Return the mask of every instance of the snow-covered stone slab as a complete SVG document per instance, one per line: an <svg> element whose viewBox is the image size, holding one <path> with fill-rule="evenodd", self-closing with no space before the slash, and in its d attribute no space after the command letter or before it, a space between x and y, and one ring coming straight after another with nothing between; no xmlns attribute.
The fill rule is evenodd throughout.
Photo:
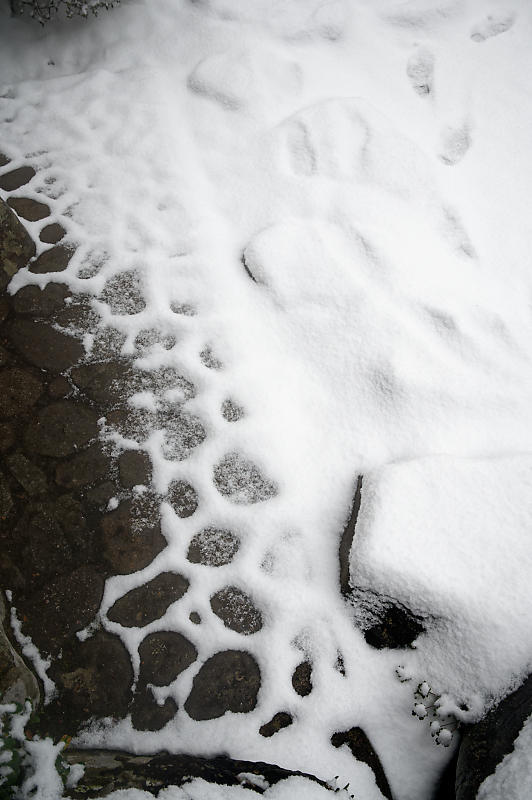
<svg viewBox="0 0 532 800"><path fill-rule="evenodd" d="M364 477L361 506L351 553L350 574L355 597L361 600L366 617L393 599L424 619L426 632L418 638L415 649L405 654L410 668L458 706L467 706L474 717L513 687L530 669L532 662L532 593L529 586L532 569L532 455L479 459L438 456L393 463Z"/></svg>

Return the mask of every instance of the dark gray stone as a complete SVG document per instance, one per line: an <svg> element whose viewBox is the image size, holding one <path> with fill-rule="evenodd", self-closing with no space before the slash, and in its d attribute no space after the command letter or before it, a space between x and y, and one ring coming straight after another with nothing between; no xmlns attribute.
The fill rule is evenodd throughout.
<svg viewBox="0 0 532 800"><path fill-rule="evenodd" d="M196 491L191 485L184 481L172 481L169 486L168 491L168 500L177 515L181 518L188 518L197 510L198 504L198 497Z"/></svg>
<svg viewBox="0 0 532 800"><path fill-rule="evenodd" d="M0 197L0 291L4 290L15 273L20 269L26 266L35 253L35 244L17 217Z"/></svg>
<svg viewBox="0 0 532 800"><path fill-rule="evenodd" d="M303 697L309 695L312 690L312 665L309 661L305 661L297 665L292 676L292 685L297 694Z"/></svg>
<svg viewBox="0 0 532 800"><path fill-rule="evenodd" d="M138 450L126 450L121 453L118 461L120 482L123 487L127 488L131 488L137 485L147 485L150 483L152 470L150 457L146 452Z"/></svg>
<svg viewBox="0 0 532 800"><path fill-rule="evenodd" d="M260 727L259 732L263 737L268 738L272 736L280 730L289 726L293 723L292 715L287 712L277 712L271 720Z"/></svg>
<svg viewBox="0 0 532 800"><path fill-rule="evenodd" d="M221 361L215 356L210 346L206 346L200 353L200 358L202 362L207 368L212 369L218 370L222 369L223 365Z"/></svg>
<svg viewBox="0 0 532 800"><path fill-rule="evenodd" d="M158 686L165 686L171 683L177 676L191 665L197 659L197 651L193 644L179 633L168 631L161 631L148 635L141 643L139 647L140 667L140 680L143 684L148 682Z"/></svg>
<svg viewBox="0 0 532 800"><path fill-rule="evenodd" d="M194 611L192 611L189 616L189 618L192 623L197 625L201 623L201 617L198 612Z"/></svg>
<svg viewBox="0 0 532 800"><path fill-rule="evenodd" d="M87 501L101 508L108 505L108 501L116 494L116 486L110 481L106 481L88 490L86 495Z"/></svg>
<svg viewBox="0 0 532 800"><path fill-rule="evenodd" d="M243 504L251 504L267 500L275 496L278 492L278 488L274 482L264 477L256 465L237 452L229 452L214 468L214 484L218 491L234 503Z"/></svg>
<svg viewBox="0 0 532 800"><path fill-rule="evenodd" d="M241 419L244 415L244 409L239 405L230 399L226 399L223 403L221 409L222 416L229 422L235 422Z"/></svg>
<svg viewBox="0 0 532 800"><path fill-rule="evenodd" d="M29 271L35 274L43 274L55 272L61 272L66 269L74 253L73 247L59 244L45 251L34 261L30 264Z"/></svg>
<svg viewBox="0 0 532 800"><path fill-rule="evenodd" d="M125 627L142 627L163 616L170 605L181 598L186 592L189 586L188 580L179 574L168 572L160 574L146 584L131 590L117 600L107 613L107 617L113 622L117 622Z"/></svg>
<svg viewBox="0 0 532 800"><path fill-rule="evenodd" d="M212 527L207 527L195 535L192 539L190 543L187 555L187 559L193 563L198 563L210 566L217 567L230 563L238 550L240 545L240 540L229 530Z"/></svg>
<svg viewBox="0 0 532 800"><path fill-rule="evenodd" d="M14 296L12 302L14 311L18 314L31 316L32 318L39 317L49 317L64 307L65 301L68 297L71 297L71 293L64 284L54 283L48 283L42 291L37 285L27 285L20 289Z"/></svg>
<svg viewBox="0 0 532 800"><path fill-rule="evenodd" d="M31 180L36 174L35 170L29 166L23 166L2 174L0 177L0 188L7 192L14 191L31 181Z"/></svg>
<svg viewBox="0 0 532 800"><path fill-rule="evenodd" d="M147 439L151 432L156 426L157 419L154 413L148 409L140 408L120 408L106 414L106 421L109 426L114 429L123 437L141 444Z"/></svg>
<svg viewBox="0 0 532 800"><path fill-rule="evenodd" d="M16 437L16 431L14 427L10 422L0 421L0 452L4 453L10 449L14 445Z"/></svg>
<svg viewBox="0 0 532 800"><path fill-rule="evenodd" d="M135 694L131 711L131 721L133 726L136 730L147 731L157 731L162 729L177 713L178 707L172 698L168 697L161 706L156 701L151 690L147 687L140 687Z"/></svg>
<svg viewBox="0 0 532 800"><path fill-rule="evenodd" d="M191 450L200 445L206 439L206 432L201 420L197 417L186 412L181 411L176 408L175 413L159 420L164 426L164 438L162 450L164 457L169 460L175 460L179 461L187 458Z"/></svg>
<svg viewBox="0 0 532 800"><path fill-rule="evenodd" d="M73 390L68 380L62 376L57 376L52 380L48 386L48 395L54 400L63 399L73 392Z"/></svg>
<svg viewBox="0 0 532 800"><path fill-rule="evenodd" d="M250 635L262 629L262 614L256 607L250 597L246 593L234 586L227 586L212 596L210 602L212 610L223 622L226 627L244 635Z"/></svg>
<svg viewBox="0 0 532 800"><path fill-rule="evenodd" d="M41 242L49 244L56 244L65 236L66 232L64 228L58 223L52 223L45 226L41 229L39 236Z"/></svg>
<svg viewBox="0 0 532 800"><path fill-rule="evenodd" d="M379 758L364 731L358 727L354 727L347 731L334 733L331 739L331 744L335 747L339 747L346 744L350 750L354 758L367 764L373 772L377 786L383 795L390 800L392 800L392 794L383 768Z"/></svg>
<svg viewBox="0 0 532 800"><path fill-rule="evenodd" d="M255 708L260 685L260 671L256 661L250 653L243 651L228 650L216 654L207 660L193 680L193 687L184 707L189 716L195 720L215 719L222 716L229 711L236 713L248 713Z"/></svg>
<svg viewBox="0 0 532 800"><path fill-rule="evenodd" d="M42 393L42 383L29 372L15 367L5 369L0 372L0 417L11 417L23 413L35 405Z"/></svg>
<svg viewBox="0 0 532 800"><path fill-rule="evenodd" d="M127 395L138 391L140 387L140 382L133 369L129 360L122 359L83 365L72 370L71 377L76 386L84 391L94 402L110 405L123 401Z"/></svg>
<svg viewBox="0 0 532 800"><path fill-rule="evenodd" d="M98 435L97 415L91 408L69 400L62 400L51 404L42 409L37 416L36 420L28 426L25 436L25 442L27 453L36 452L42 455L60 458L70 455L85 446Z"/></svg>
<svg viewBox="0 0 532 800"><path fill-rule="evenodd" d="M0 520L6 519L14 505L8 483L4 475L0 471Z"/></svg>
<svg viewBox="0 0 532 800"><path fill-rule="evenodd" d="M47 488L47 481L44 472L36 465L31 462L21 451L18 451L7 457L6 462L11 472L28 494L33 495L37 495L46 492Z"/></svg>
<svg viewBox="0 0 532 800"><path fill-rule="evenodd" d="M76 363L84 356L85 352L83 345L80 340L58 331L46 323L35 322L23 319L16 319L10 325L8 331L8 337L19 354L35 366L56 373L61 373Z"/></svg>
<svg viewBox="0 0 532 800"><path fill-rule="evenodd" d="M99 299L108 304L112 313L119 315L133 315L143 311L146 306L142 293L142 289L139 274L134 271L125 271L113 277L107 281Z"/></svg>
<svg viewBox="0 0 532 800"><path fill-rule="evenodd" d="M106 514L101 522L103 554L115 573L126 574L142 569L150 564L153 560L166 546L166 541L160 530L160 525L135 516L135 508L132 500L125 500L116 509Z"/></svg>
<svg viewBox="0 0 532 800"><path fill-rule="evenodd" d="M110 467L110 458L104 453L100 444L94 444L89 448L70 459L57 465L55 476L55 480L58 485L68 489L76 489L82 487L91 485L96 482L101 480L108 474Z"/></svg>
<svg viewBox="0 0 532 800"><path fill-rule="evenodd" d="M7 202L10 208L17 213L18 216L28 221L38 221L50 215L50 209L48 205L29 198L19 197L12 197L7 200Z"/></svg>

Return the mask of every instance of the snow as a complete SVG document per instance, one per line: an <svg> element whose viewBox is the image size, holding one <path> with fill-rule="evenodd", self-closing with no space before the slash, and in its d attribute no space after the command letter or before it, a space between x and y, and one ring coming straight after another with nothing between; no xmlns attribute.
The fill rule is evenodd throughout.
<svg viewBox="0 0 532 800"><path fill-rule="evenodd" d="M506 755L497 767L494 773L486 778L479 788L478 795L478 800L497 800L503 796L506 800L526 800L532 793L532 720L529 716L515 741L513 751Z"/></svg>
<svg viewBox="0 0 532 800"><path fill-rule="evenodd" d="M365 800L381 797L370 768L330 744L331 733L360 725L373 743L397 800L428 798L453 751L435 747L426 726L411 717L412 688L395 677L397 666L447 697L448 709L465 698L479 714L491 695L503 694L530 665L530 602L523 589L529 565L529 456L532 446L530 214L532 104L530 98L532 8L521 0L290 0L286 2L226 0L128 0L96 19L60 21L45 27L9 18L7 3L0 7L0 116L3 151L12 159L5 171L30 162L38 172L23 195L46 201L77 250L66 271L52 277L90 295L106 323L126 335L123 352L132 356L137 335L153 327L173 345L148 344L138 365L148 372L173 367L197 386L196 397L173 398L202 423L207 437L188 454L160 427L144 441L114 440L150 453L156 490L163 492L174 479L191 481L202 500L195 516L180 520L162 504L166 550L142 572L108 579L101 614L107 628L121 636L138 671L138 646L145 633L160 629L180 631L197 647L200 659L164 691L180 705L178 717L157 734L134 732L129 721L95 726L83 742L144 751L226 752L235 757L273 762L327 779L336 774ZM209 596L232 584L254 597L266 624L244 642L261 668L262 684L255 712L194 723L182 709L200 665L220 649L242 647L242 637L211 614ZM415 652L374 651L366 644L338 587L338 544L359 473L366 476L353 556L353 580L405 602L432 621ZM185 597L143 631L112 624L104 615L117 598L163 570L181 572L191 583ZM242 543L236 559L218 569L186 561L191 537L207 527L231 530ZM233 475L234 496L222 494L213 481L215 466L243 461L258 486L257 469L272 492L246 495ZM290 672L305 657L313 662L313 692L305 699L293 695ZM267 740L257 730L281 709L291 712L295 723ZM162 409L168 387L160 385L130 402ZM21 270L10 284L11 293L30 281L44 287L50 277ZM219 411L230 396L246 413L230 425ZM201 613L201 627L187 619L193 609ZM247 789L211 788L218 796ZM27 223L37 243L40 223ZM346 676L334 667L341 652Z"/></svg>

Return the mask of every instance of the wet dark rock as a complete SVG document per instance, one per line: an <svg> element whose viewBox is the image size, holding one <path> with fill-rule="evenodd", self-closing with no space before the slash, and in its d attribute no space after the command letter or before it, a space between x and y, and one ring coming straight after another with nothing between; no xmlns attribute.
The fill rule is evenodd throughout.
<svg viewBox="0 0 532 800"><path fill-rule="evenodd" d="M71 746L63 752L63 756L69 764L83 763L85 770L76 787L69 788L68 793L72 800L81 800L94 795L94 786L100 796L106 796L116 790L136 788L158 795L161 789L172 786L185 786L193 778L200 778L211 784L234 786L243 786L241 774L255 775L273 785L293 775L299 776L327 788L327 784L308 774L286 770L274 764L229 759L224 756L205 758L188 755L161 754L136 756L131 754L114 750L77 750ZM250 793L262 794L262 789L248 781L245 785Z"/></svg>
<svg viewBox="0 0 532 800"><path fill-rule="evenodd" d="M142 293L140 278L139 274L134 271L125 271L109 279L100 295L99 300L108 304L112 313L119 315L133 315L143 311L146 306Z"/></svg>
<svg viewBox="0 0 532 800"><path fill-rule="evenodd" d="M51 224L44 226L40 232L39 237L41 242L49 244L56 244L65 236L66 232L64 228L58 223L51 223Z"/></svg>
<svg viewBox="0 0 532 800"><path fill-rule="evenodd" d="M172 416L168 415L162 422L164 426L164 440L162 449L164 457L169 460L175 460L179 461L187 458L191 450L200 445L206 439L206 432L200 419L197 417L186 412L176 409Z"/></svg>
<svg viewBox="0 0 532 800"><path fill-rule="evenodd" d="M182 672L190 666L197 659L197 651L193 644L179 633L168 631L161 631L148 635L141 643L139 647L140 667L140 679L141 683L149 682L157 686L167 686Z"/></svg>
<svg viewBox="0 0 532 800"><path fill-rule="evenodd" d="M138 450L126 450L121 453L118 461L120 482L123 487L127 488L131 488L138 485L147 485L150 483L152 470L150 457L146 452Z"/></svg>
<svg viewBox="0 0 532 800"><path fill-rule="evenodd" d="M420 634L424 632L424 628L420 620L409 611L401 606L392 604L386 604L381 608L378 621L364 631L364 638L369 645L378 649L389 648L402 648L410 646Z"/></svg>
<svg viewBox="0 0 532 800"><path fill-rule="evenodd" d="M30 373L17 367L5 369L0 372L0 417L11 417L24 412L35 405L42 392L42 383Z"/></svg>
<svg viewBox="0 0 532 800"><path fill-rule="evenodd" d="M92 305L91 298L84 294L76 294L71 297L70 301L54 314L54 320L59 326L74 333L80 333L89 332L93 335L95 330L101 321L101 317L95 310Z"/></svg>
<svg viewBox="0 0 532 800"><path fill-rule="evenodd" d="M19 703L23 704L28 698L34 707L38 707L40 698L39 686L35 677L15 650L4 632L4 627L8 627L9 623L6 624L6 610L3 598L0 594L0 695L3 704L12 703Z"/></svg>
<svg viewBox="0 0 532 800"><path fill-rule="evenodd" d="M341 591L344 596L349 596L352 590L350 583L350 555L356 527L361 502L362 482L362 476L358 476L353 498L350 515L345 525L340 544L339 551L340 575L340 587Z"/></svg>
<svg viewBox="0 0 532 800"><path fill-rule="evenodd" d="M192 623L197 625L201 623L201 617L198 612L194 611L192 611L189 616L189 618Z"/></svg>
<svg viewBox="0 0 532 800"><path fill-rule="evenodd" d="M475 724L462 727L462 738L456 768L456 800L475 800L479 787L487 777L494 773L497 766L505 756L513 751L515 742L524 724L532 713L532 675L529 675L517 690L505 698L481 720Z"/></svg>
<svg viewBox="0 0 532 800"><path fill-rule="evenodd" d="M16 437L16 431L14 427L11 423L0 421L0 452L6 452L14 445ZM0 395L1 398L1 392Z"/></svg>
<svg viewBox="0 0 532 800"><path fill-rule="evenodd" d="M17 213L18 216L29 221L38 221L50 215L50 209L48 205L30 198L16 197L10 197L7 201L10 208Z"/></svg>
<svg viewBox="0 0 532 800"><path fill-rule="evenodd" d="M163 616L170 605L181 598L186 592L189 586L188 580L181 575L169 572L160 574L146 584L131 590L117 600L107 613L108 619L125 627L142 627Z"/></svg>
<svg viewBox="0 0 532 800"><path fill-rule="evenodd" d="M104 576L92 567L83 565L69 573L50 578L41 590L33 593L29 598L17 600L25 619L23 631L29 634L41 652L54 654L60 650L65 639L78 631L83 629L95 618L101 603L104 587Z"/></svg>
<svg viewBox="0 0 532 800"><path fill-rule="evenodd" d="M18 314L31 316L32 318L39 317L49 317L64 307L65 301L68 297L71 297L71 293L65 285L51 282L42 291L37 285L27 285L20 289L14 296L12 302L14 311Z"/></svg>
<svg viewBox="0 0 532 800"><path fill-rule="evenodd" d="M141 383L140 388L145 391L151 391L160 393L170 389L179 389L182 393L183 401L191 399L195 396L196 391L193 383L182 375L178 370L172 367L166 366L151 370L145 370L141 372ZM160 412L161 420L165 420L171 418L179 408L175 403L169 403L165 406L162 406Z"/></svg>
<svg viewBox="0 0 532 800"><path fill-rule="evenodd" d="M235 503L242 504L251 504L267 500L278 493L278 488L274 482L264 477L256 465L237 452L229 452L214 468L214 484L219 492Z"/></svg>
<svg viewBox="0 0 532 800"><path fill-rule="evenodd" d="M37 495L46 492L47 488L47 481L44 472L36 465L31 462L21 451L18 451L7 457L6 462L11 472L24 489L30 495Z"/></svg>
<svg viewBox="0 0 532 800"><path fill-rule="evenodd" d="M176 514L181 518L188 518L195 512L198 506L198 497L196 491L191 485L184 481L172 481L168 488L168 501L172 506Z"/></svg>
<svg viewBox="0 0 532 800"><path fill-rule="evenodd" d="M15 191L15 190L28 183L36 174L35 170L29 166L23 166L2 174L0 177L0 188L7 192Z"/></svg>
<svg viewBox="0 0 532 800"><path fill-rule="evenodd" d="M187 555L187 559L193 563L198 563L210 566L217 567L230 563L239 548L240 540L231 531L212 527L208 527L196 534L191 540Z"/></svg>
<svg viewBox="0 0 532 800"><path fill-rule="evenodd" d="M108 474L110 467L110 459L103 451L100 444L95 444L72 458L57 465L55 476L56 483L64 488L73 489L90 485L102 479Z"/></svg>
<svg viewBox="0 0 532 800"><path fill-rule="evenodd" d="M29 265L29 271L35 274L44 274L64 271L67 267L74 253L73 247L59 244L45 251L34 261Z"/></svg>
<svg viewBox="0 0 532 800"><path fill-rule="evenodd" d="M4 475L0 472L0 520L5 519L9 514L13 506L12 496L9 487L9 485Z"/></svg>
<svg viewBox="0 0 532 800"><path fill-rule="evenodd" d="M56 400L64 398L71 394L73 390L68 380L62 376L58 376L52 380L48 386L48 395L54 400Z"/></svg>
<svg viewBox="0 0 532 800"><path fill-rule="evenodd" d="M244 409L229 398L223 402L221 409L222 416L229 422L235 422L241 419L244 415Z"/></svg>
<svg viewBox="0 0 532 800"><path fill-rule="evenodd" d="M42 455L59 458L71 455L94 439L98 435L97 415L92 409L70 400L63 400L52 403L40 411L35 421L28 426L25 436L25 442L27 453L36 452Z"/></svg>
<svg viewBox="0 0 532 800"><path fill-rule="evenodd" d="M223 622L225 626L241 634L250 635L262 629L262 614L256 607L250 597L246 593L234 586L227 586L212 596L210 602L212 610Z"/></svg>
<svg viewBox="0 0 532 800"><path fill-rule="evenodd" d="M115 328L101 325L94 333L94 339L91 353L93 358L96 360L115 358L121 358L121 352L126 339L126 335Z"/></svg>
<svg viewBox="0 0 532 800"><path fill-rule="evenodd" d="M134 372L130 360L123 359L82 365L72 370L71 376L74 384L85 392L89 398L98 403L113 405L123 400L126 395L138 391L139 384L135 380Z"/></svg>
<svg viewBox="0 0 532 800"><path fill-rule="evenodd" d="M160 524L148 524L141 518L136 518L133 500L125 500L116 509L106 514L101 522L103 551L106 559L116 573L126 574L145 568L166 546L166 541L160 530Z"/></svg>
<svg viewBox="0 0 532 800"><path fill-rule="evenodd" d="M147 439L150 433L156 426L156 417L154 413L147 409L141 408L129 408L125 409L117 409L108 413L106 417L107 424L125 438L141 444Z"/></svg>
<svg viewBox="0 0 532 800"><path fill-rule="evenodd" d="M6 154L0 153L0 167L6 166L6 165L10 163L10 159L5 155Z"/></svg>
<svg viewBox="0 0 532 800"><path fill-rule="evenodd" d="M88 502L101 508L107 505L109 500L116 494L116 486L110 481L106 481L88 490L86 497Z"/></svg>
<svg viewBox="0 0 532 800"><path fill-rule="evenodd" d="M312 664L308 661L303 661L295 669L292 676L292 685L297 694L302 697L309 695L311 692L313 687L312 680Z"/></svg>
<svg viewBox="0 0 532 800"><path fill-rule="evenodd" d="M229 711L236 713L247 713L255 709L260 683L260 670L252 655L244 651L227 650L216 654L207 660L193 680L193 687L184 707L189 716L195 720L215 719L222 716Z"/></svg>
<svg viewBox="0 0 532 800"><path fill-rule="evenodd" d="M4 347L0 346L0 367L2 367L6 366L9 361L9 353Z"/></svg>
<svg viewBox="0 0 532 800"><path fill-rule="evenodd" d="M0 296L0 322L2 322L6 319L9 314L10 309L10 305L5 295Z"/></svg>
<svg viewBox="0 0 532 800"><path fill-rule="evenodd" d="M118 720L126 716L130 699L130 690L133 680L133 673L128 652L119 638L103 631L98 631L93 637L66 648L63 657L54 662L50 674L60 687L60 701L47 710L49 715L56 718L55 728L74 734L81 723L86 722L91 717L111 717Z"/></svg>
<svg viewBox="0 0 532 800"><path fill-rule="evenodd" d="M82 358L85 352L83 345L80 340L58 331L48 324L22 319L16 319L10 325L8 331L8 337L19 354L32 364L40 368L56 373L63 372Z"/></svg>
<svg viewBox="0 0 532 800"><path fill-rule="evenodd" d="M26 266L35 253L35 244L17 217L0 197L0 291L4 290L15 273L20 269Z"/></svg>
<svg viewBox="0 0 532 800"><path fill-rule="evenodd" d="M349 747L354 758L367 764L374 773L376 782L379 789L384 796L392 800L392 795L384 770L378 757L368 738L362 729L358 727L354 727L347 731L334 733L331 738L332 745L337 748L345 744Z"/></svg>
<svg viewBox="0 0 532 800"><path fill-rule="evenodd" d="M215 356L210 346L206 346L200 353L200 358L202 362L207 368L211 369L220 370L223 366L222 362Z"/></svg>
<svg viewBox="0 0 532 800"><path fill-rule="evenodd" d="M151 690L147 687L141 687L135 692L131 713L131 721L134 728L141 731L156 731L160 730L174 717L177 712L178 708L174 700L170 697L166 698L165 702L161 705L157 703Z"/></svg>
<svg viewBox="0 0 532 800"><path fill-rule="evenodd" d="M280 730L289 726L293 723L293 719L290 713L284 712L277 712L271 720L260 727L259 732L261 736L268 738L272 736Z"/></svg>

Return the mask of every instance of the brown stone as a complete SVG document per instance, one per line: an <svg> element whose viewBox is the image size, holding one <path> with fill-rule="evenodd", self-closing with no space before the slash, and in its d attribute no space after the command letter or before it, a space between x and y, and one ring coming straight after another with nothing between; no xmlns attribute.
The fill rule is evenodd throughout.
<svg viewBox="0 0 532 800"><path fill-rule="evenodd" d="M203 564L209 566L218 567L230 563L239 548L240 540L231 531L212 527L207 527L195 535L191 540L187 554L187 558L190 562Z"/></svg>
<svg viewBox="0 0 532 800"><path fill-rule="evenodd" d="M168 488L168 500L177 515L181 518L188 518L196 511L198 504L198 499L196 491L191 485L184 481L172 481Z"/></svg>
<svg viewBox="0 0 532 800"><path fill-rule="evenodd" d="M142 687L137 690L135 694L131 711L131 721L133 726L136 730L147 731L156 731L160 730L174 717L177 712L178 708L174 700L170 697L166 698L165 702L161 705L157 703L151 690L147 687Z"/></svg>
<svg viewBox="0 0 532 800"><path fill-rule="evenodd" d="M10 422L0 421L0 452L6 452L12 447L15 442L16 436L16 431L14 427Z"/></svg>
<svg viewBox="0 0 532 800"><path fill-rule="evenodd" d="M14 191L26 184L35 176L36 172L31 166L23 166L2 174L0 177L0 188L7 192Z"/></svg>
<svg viewBox="0 0 532 800"><path fill-rule="evenodd" d="M52 380L48 386L48 392L51 398L55 400L67 397L73 390L68 380L62 376L58 376Z"/></svg>
<svg viewBox="0 0 532 800"><path fill-rule="evenodd" d="M239 504L251 504L267 500L278 493L278 489L275 483L263 476L255 464L237 452L229 452L214 468L214 484L219 492L233 502Z"/></svg>
<svg viewBox="0 0 532 800"><path fill-rule="evenodd" d="M37 495L46 492L47 488L47 483L45 474L39 467L31 462L21 451L18 451L7 457L6 462L10 470L13 475L29 495Z"/></svg>
<svg viewBox="0 0 532 800"><path fill-rule="evenodd" d="M89 502L101 508L108 505L108 501L116 494L116 486L110 481L106 481L88 490L86 497Z"/></svg>
<svg viewBox="0 0 532 800"><path fill-rule="evenodd" d="M84 356L85 352L82 342L77 339L56 330L50 324L21 319L16 319L10 325L8 331L9 338L20 355L39 368L48 370L55 373L63 372L77 362Z"/></svg>
<svg viewBox="0 0 532 800"><path fill-rule="evenodd" d="M15 273L26 265L35 253L35 244L17 217L0 197L0 291L4 290Z"/></svg>
<svg viewBox="0 0 532 800"><path fill-rule="evenodd" d="M48 205L30 198L18 197L10 197L7 202L11 209L15 211L19 217L32 222L40 220L50 215L50 209Z"/></svg>
<svg viewBox="0 0 532 800"><path fill-rule="evenodd" d="M27 452L36 452L42 455L61 458L72 454L87 444L98 435L97 414L88 407L69 400L62 400L51 404L40 411L35 421L28 426L25 436L25 443Z"/></svg>
<svg viewBox="0 0 532 800"><path fill-rule="evenodd" d="M56 244L65 236L66 232L64 228L58 223L52 223L42 228L39 235L40 241L49 244Z"/></svg>
<svg viewBox="0 0 532 800"><path fill-rule="evenodd" d="M149 456L146 452L138 450L126 450L121 453L119 457L119 475L121 484L126 488L131 488L137 485L149 485L151 478L151 461Z"/></svg>
<svg viewBox="0 0 532 800"><path fill-rule="evenodd" d="M83 365L74 369L71 376L76 386L84 391L95 402L105 404L114 404L125 399L128 393L132 394L139 389L139 382L135 380L135 373L131 367L131 361L122 359Z"/></svg>
<svg viewBox="0 0 532 800"><path fill-rule="evenodd" d="M227 650L216 654L205 662L193 681L193 687L184 707L189 716L195 720L203 720L221 717L228 711L236 713L246 713L255 709L260 683L260 673L258 665L252 655L244 651Z"/></svg>
<svg viewBox="0 0 532 800"><path fill-rule="evenodd" d="M55 476L56 483L64 488L73 489L90 485L101 480L108 474L110 467L110 461L109 457L105 455L100 444L94 444L89 448L70 459L57 465Z"/></svg>
<svg viewBox="0 0 532 800"><path fill-rule="evenodd" d="M148 635L141 643L139 647L140 667L140 681L144 683L149 682L157 686L165 686L171 683L177 676L191 665L197 659L197 651L193 644L179 633L170 631L160 631Z"/></svg>
<svg viewBox="0 0 532 800"><path fill-rule="evenodd" d="M297 694L303 697L309 695L312 690L312 664L307 661L302 662L296 667L292 676L292 685Z"/></svg>
<svg viewBox="0 0 532 800"><path fill-rule="evenodd" d="M262 629L262 616L247 593L233 586L227 586L212 596L210 602L212 610L223 622L226 627L244 635L250 635Z"/></svg>
<svg viewBox="0 0 532 800"><path fill-rule="evenodd" d="M54 316L55 322L62 327L77 332L94 332L100 322L100 315L92 308L91 300L87 295L77 294L72 297L70 302L57 311Z"/></svg>
<svg viewBox="0 0 532 800"><path fill-rule="evenodd" d="M7 318L9 314L10 308L9 302L5 296L0 296L0 322L3 322Z"/></svg>
<svg viewBox="0 0 532 800"><path fill-rule="evenodd" d="M42 384L31 373L13 366L12 368L5 369L0 372L0 417L10 417L26 411L36 403L42 392Z"/></svg>
<svg viewBox="0 0 532 800"><path fill-rule="evenodd" d="M45 251L34 261L30 264L29 271L35 274L41 274L64 271L67 267L74 253L74 248L59 244Z"/></svg>
<svg viewBox="0 0 532 800"><path fill-rule="evenodd" d="M9 354L7 350L3 347L0 344L0 367L4 367L9 361Z"/></svg>
<svg viewBox="0 0 532 800"><path fill-rule="evenodd" d="M126 627L142 627L163 616L170 605L181 598L186 592L189 586L188 580L181 575L169 572L160 574L146 584L131 590L117 600L107 613L107 618Z"/></svg>
<svg viewBox="0 0 532 800"><path fill-rule="evenodd" d="M0 520L6 519L13 507L13 501L8 482L3 474L0 471Z"/></svg>
<svg viewBox="0 0 532 800"><path fill-rule="evenodd" d="M17 314L25 315L29 315L33 317L48 317L64 307L65 301L72 294L64 284L54 283L50 282L42 291L37 285L27 285L20 289L14 296L12 302L14 310Z"/></svg>
<svg viewBox="0 0 532 800"><path fill-rule="evenodd" d="M166 547L166 541L160 530L160 524L152 525L144 523L140 518L135 526L133 500L126 500L121 503L118 508L106 514L101 522L104 555L114 571L121 574L131 573L144 568Z"/></svg>
<svg viewBox="0 0 532 800"><path fill-rule="evenodd" d="M268 738L272 736L280 730L291 725L293 721L292 715L287 712L277 712L271 720L260 727L259 732L263 737Z"/></svg>

